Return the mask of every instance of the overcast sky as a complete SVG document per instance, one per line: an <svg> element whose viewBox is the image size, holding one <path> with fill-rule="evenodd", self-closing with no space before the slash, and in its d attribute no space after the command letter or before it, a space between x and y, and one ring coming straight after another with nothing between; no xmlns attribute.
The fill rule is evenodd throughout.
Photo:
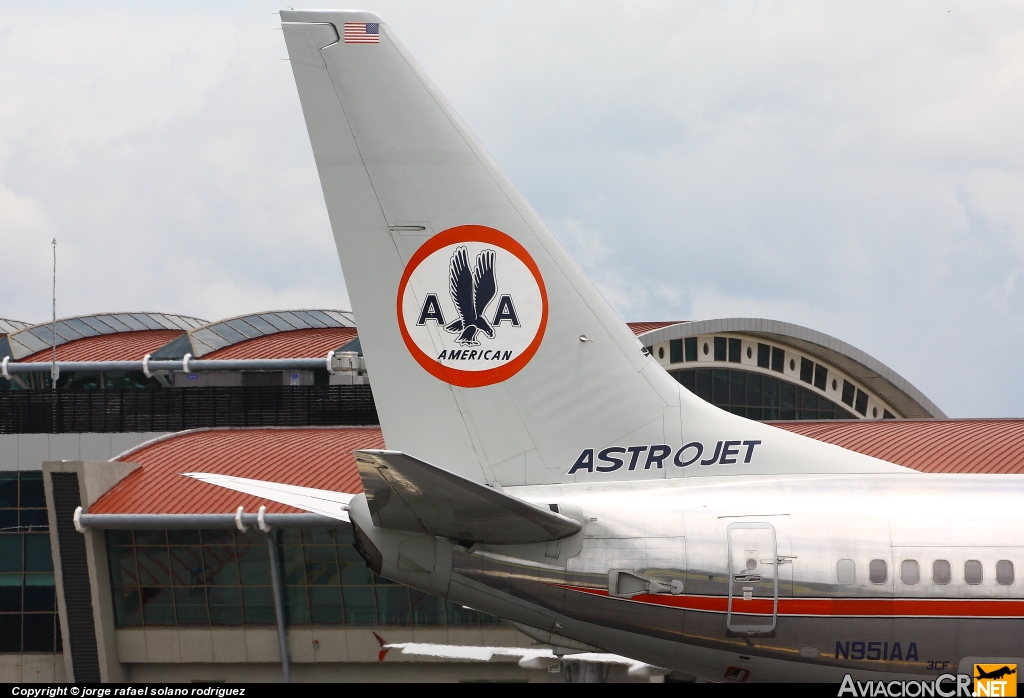
<svg viewBox="0 0 1024 698"><path fill-rule="evenodd" d="M626 321L753 316L793 322L831 334L868 352L911 381L951 416L1024 416L1024 278L1024 5L994 2L764 3L599 2L437 3L366 0L361 6L381 14ZM278 21L279 5L262 2L112 4L4 2L0 7L0 316L38 322L50 317L50 238L58 238L58 315L135 309L177 312L213 319L251 310L349 306Z"/></svg>

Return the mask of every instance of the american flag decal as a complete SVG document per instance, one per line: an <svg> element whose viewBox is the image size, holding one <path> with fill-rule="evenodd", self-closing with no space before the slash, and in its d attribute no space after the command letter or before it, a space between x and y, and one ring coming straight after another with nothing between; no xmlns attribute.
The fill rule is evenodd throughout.
<svg viewBox="0 0 1024 698"><path fill-rule="evenodd" d="M379 23L364 23L346 22L344 25L344 43L349 44L375 44L379 43Z"/></svg>

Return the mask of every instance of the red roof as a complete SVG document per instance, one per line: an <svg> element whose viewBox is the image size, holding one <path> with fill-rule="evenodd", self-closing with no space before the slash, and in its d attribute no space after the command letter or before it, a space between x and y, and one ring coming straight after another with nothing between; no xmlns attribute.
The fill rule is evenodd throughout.
<svg viewBox="0 0 1024 698"><path fill-rule="evenodd" d="M57 347L57 361L140 361L147 354L152 353L164 345L183 334L180 330L164 330L145 330L117 333L84 338L66 343ZM20 362L38 362L51 361L52 349L47 349L22 358Z"/></svg>
<svg viewBox="0 0 1024 698"><path fill-rule="evenodd" d="M661 328L681 323L687 321L657 321L653 322L632 322L627 324L634 334L639 335Z"/></svg>
<svg viewBox="0 0 1024 698"><path fill-rule="evenodd" d="M329 351L335 350L356 337L357 333L356 328L318 328L287 331L258 337L241 342L204 355L202 360L228 359L324 358Z"/></svg>
<svg viewBox="0 0 1024 698"><path fill-rule="evenodd" d="M385 448L379 428L338 428L236 429L217 429L186 432L145 445L116 460L142 464L89 507L89 513L174 514L232 513L240 506L253 513L265 504L269 513L296 513L300 510L181 476L180 472L208 472L358 494L362 489L353 454L353 450Z"/></svg>
<svg viewBox="0 0 1024 698"><path fill-rule="evenodd" d="M353 450L385 448L379 428L281 428L219 429L185 432L146 445L116 460L143 465L94 502L88 513L233 513L240 504L251 513L266 505L270 513L297 513L296 509L183 477L179 472L210 472L350 493L362 492ZM774 426L925 472L966 473L1024 473L1024 420L887 420L883 421L836 421L774 422Z"/></svg>
<svg viewBox="0 0 1024 698"><path fill-rule="evenodd" d="M1013 474L1024 472L1024 420L1010 419L973 419L969 420L920 420L848 421L817 421L772 423L777 427L924 472L960 473Z"/></svg>

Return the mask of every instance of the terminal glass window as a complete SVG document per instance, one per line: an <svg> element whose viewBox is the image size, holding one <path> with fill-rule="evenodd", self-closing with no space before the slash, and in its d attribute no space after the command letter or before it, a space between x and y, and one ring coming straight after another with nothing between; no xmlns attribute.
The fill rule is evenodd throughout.
<svg viewBox="0 0 1024 698"><path fill-rule="evenodd" d="M727 343L725 337L714 337L713 341L714 345L714 355L713 357L715 361L726 361L727 357Z"/></svg>
<svg viewBox="0 0 1024 698"><path fill-rule="evenodd" d="M687 369L670 371L671 375L684 386L706 401L735 414L756 420L805 420L828 419L854 419L855 415L809 389L778 378L748 371L724 369Z"/></svg>
<svg viewBox="0 0 1024 698"><path fill-rule="evenodd" d="M227 529L192 531L106 531L117 626L216 626L271 625L276 623L266 535L252 528L247 533ZM408 626L483 625L501 623L495 618L448 603L439 598L396 583L370 572L353 547L351 529L278 529L274 531L286 622L290 625Z"/></svg>
<svg viewBox="0 0 1024 698"><path fill-rule="evenodd" d="M697 337L690 337L684 339L685 361L689 362L698 360Z"/></svg>
<svg viewBox="0 0 1024 698"><path fill-rule="evenodd" d="M855 410L862 415L866 415L868 399L868 395L859 389L857 389L856 394Z"/></svg>
<svg viewBox="0 0 1024 698"><path fill-rule="evenodd" d="M770 357L771 349L770 345L759 343L757 346L757 366L766 369L770 367Z"/></svg>
<svg viewBox="0 0 1024 698"><path fill-rule="evenodd" d="M784 372L785 358L785 352L783 349L776 347L771 347L771 370L782 373Z"/></svg>
<svg viewBox="0 0 1024 698"><path fill-rule="evenodd" d="M741 363L741 340L737 338L728 338L728 361L734 363Z"/></svg>
<svg viewBox="0 0 1024 698"><path fill-rule="evenodd" d="M852 407L854 403L854 399L856 390L854 385L848 381L844 379L841 396L842 403Z"/></svg>
<svg viewBox="0 0 1024 698"><path fill-rule="evenodd" d="M683 360L683 341L679 338L674 340L670 340L669 344L670 354L670 363L681 363Z"/></svg>
<svg viewBox="0 0 1024 698"><path fill-rule="evenodd" d="M820 364L815 364L814 375L814 386L818 389L824 391L826 390L827 382L828 369Z"/></svg>
<svg viewBox="0 0 1024 698"><path fill-rule="evenodd" d="M806 358L801 356L800 365L800 380L809 384L813 382L813 375L814 363Z"/></svg>
<svg viewBox="0 0 1024 698"><path fill-rule="evenodd" d="M41 471L0 471L0 652L61 652L61 641L56 605L55 583Z"/></svg>

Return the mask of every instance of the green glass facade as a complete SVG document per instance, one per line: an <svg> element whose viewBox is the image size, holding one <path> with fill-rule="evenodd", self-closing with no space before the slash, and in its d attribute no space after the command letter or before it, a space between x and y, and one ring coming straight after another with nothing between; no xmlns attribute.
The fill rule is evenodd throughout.
<svg viewBox="0 0 1024 698"><path fill-rule="evenodd" d="M148 531L106 531L117 626L218 626L271 625L276 623L268 546L264 534L252 528L246 534L236 530ZM278 529L273 532L281 578L286 621L290 625L409 626L466 626L501 623L497 619L379 577L368 570L352 544L351 529L336 529Z"/></svg>
<svg viewBox="0 0 1024 698"><path fill-rule="evenodd" d="M0 652L60 652L62 646L56 606L55 583L44 491L41 471L0 471Z"/></svg>
<svg viewBox="0 0 1024 698"><path fill-rule="evenodd" d="M732 413L755 420L791 420L856 419L855 415L824 397L793 383L770 376L737 369L676 369L669 372L678 381L696 395L713 404Z"/></svg>

